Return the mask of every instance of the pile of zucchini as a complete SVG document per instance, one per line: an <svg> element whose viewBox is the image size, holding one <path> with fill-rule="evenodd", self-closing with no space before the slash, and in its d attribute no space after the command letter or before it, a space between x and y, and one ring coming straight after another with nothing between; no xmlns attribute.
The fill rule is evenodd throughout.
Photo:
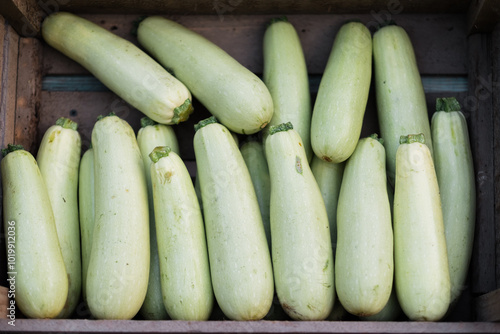
<svg viewBox="0 0 500 334"><path fill-rule="evenodd" d="M475 183L467 124L456 98L439 98L430 122L425 97L410 39L402 27L386 25L373 34L360 22L346 22L337 33L316 97L312 106L305 58L294 26L284 18L271 21L263 36L264 74L262 80L208 40L171 20L155 16L144 19L138 26L138 41L146 51L73 14L61 12L46 17L42 31L45 41L85 67L113 91L147 116L137 134L126 121L113 114L99 118L93 126L91 147L81 155L81 139L75 122L62 117L44 134L36 159L21 147L8 145L1 162L4 226L16 225L16 306L29 318L69 318L82 300L96 319L133 319L138 313L144 319L209 320L216 305L228 320L280 319L309 320L338 320L350 314L364 320L397 320L404 314L409 320L438 321L451 311L466 284L475 223ZM196 124L193 142L197 168L195 184L180 156L174 127L193 113L191 93L214 115ZM380 134L360 138L373 70Z"/></svg>

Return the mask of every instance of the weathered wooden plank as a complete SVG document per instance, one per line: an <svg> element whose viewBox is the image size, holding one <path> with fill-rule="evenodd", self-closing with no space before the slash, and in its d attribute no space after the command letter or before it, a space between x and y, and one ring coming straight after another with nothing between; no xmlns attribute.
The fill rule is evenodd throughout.
<svg viewBox="0 0 500 334"><path fill-rule="evenodd" d="M0 3L0 12L14 29L16 30L19 35L26 36L37 36L39 32L42 15L43 13L39 6L43 1L29 0L2 0Z"/></svg>
<svg viewBox="0 0 500 334"><path fill-rule="evenodd" d="M477 318L477 321L500 321L500 289L492 291L476 298L475 302Z"/></svg>
<svg viewBox="0 0 500 334"><path fill-rule="evenodd" d="M403 13L381 16L366 14L332 15L288 15L289 20L295 27L299 35L304 51L307 66L310 74L319 74L323 73L336 33L342 24L348 20L359 19L372 29L386 19L392 19L407 30L414 45L420 72L425 75L466 75L466 53L465 22L462 15L437 14L421 15ZM201 34L218 45L245 66L255 73L262 73L262 40L266 25L274 15L245 15L231 16L221 20L215 15L187 15L185 16L167 16L170 18ZM136 38L130 34L134 22L140 15L86 14L82 16L102 26L116 34L137 44ZM45 47L44 52L44 75L82 74L89 73L80 66L51 47Z"/></svg>
<svg viewBox="0 0 500 334"><path fill-rule="evenodd" d="M470 33L476 33L480 32L484 33L491 32L500 19L500 2L496 0L476 0L471 2L468 10L467 17L467 31Z"/></svg>
<svg viewBox="0 0 500 334"><path fill-rule="evenodd" d="M473 292L477 294L483 294L496 289L495 256L495 197L493 145L494 141L494 120L492 106L492 89L491 62L488 45L488 36L483 34L473 34L468 39L469 77L469 94L464 102L464 107L470 114L471 125L470 129L476 179L477 199L477 205L476 226L472 259L472 280Z"/></svg>
<svg viewBox="0 0 500 334"><path fill-rule="evenodd" d="M500 196L500 23L498 23L493 31L491 44L492 50L492 98L494 117L494 153L495 175L495 223L496 245L496 289L500 288L500 200L499 202Z"/></svg>
<svg viewBox="0 0 500 334"><path fill-rule="evenodd" d="M35 152L38 144L37 132L40 103L41 83L42 79L41 70L41 64L42 46L40 41L35 38L25 37L20 39L19 44L19 48L17 88L16 113L14 139L15 143L23 145L25 149L33 153Z"/></svg>

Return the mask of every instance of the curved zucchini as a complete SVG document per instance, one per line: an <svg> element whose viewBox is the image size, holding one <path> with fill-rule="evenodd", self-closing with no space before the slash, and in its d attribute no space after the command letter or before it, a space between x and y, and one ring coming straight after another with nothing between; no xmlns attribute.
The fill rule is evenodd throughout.
<svg viewBox="0 0 500 334"><path fill-rule="evenodd" d="M163 65L171 69L177 78L183 82L191 91L196 98L224 125L231 130L240 134L251 134L259 131L267 125L273 116L273 101L267 88L260 78L243 66L223 50L202 36L173 21L157 16L151 16L142 21L137 29L139 43Z"/></svg>
<svg viewBox="0 0 500 334"><path fill-rule="evenodd" d="M15 299L16 305L25 316L31 318L55 318L63 309L67 300L68 292L68 278L57 234L54 216L46 186L35 159L31 154L20 147L10 146L2 152L6 155L1 161L1 166L3 198L3 216L9 266L7 271L9 280L15 276ZM14 261L14 266L9 265Z"/></svg>
<svg viewBox="0 0 500 334"><path fill-rule="evenodd" d="M262 319L268 312L272 304L274 291L272 266L264 229L253 184L243 158L228 129L211 117L198 123L194 139L194 150L199 169L200 185L203 203L208 248L213 289L219 306L227 317L233 320L253 320Z"/></svg>
<svg viewBox="0 0 500 334"><path fill-rule="evenodd" d="M272 256L276 289L278 297L283 308L290 317L297 320L324 320L331 312L335 299L333 254L327 212L318 186L310 169L300 136L292 127L291 122L271 127L270 134L266 141L265 146L271 181L271 191L270 214L272 245Z"/></svg>
<svg viewBox="0 0 500 334"><path fill-rule="evenodd" d="M191 178L188 171L180 157L168 147L157 147L150 154L152 163L150 169L154 202L154 208L160 264L161 280L161 289L165 307L170 317L175 320L207 320L211 314L214 300L211 282L204 226L201 212Z"/></svg>
<svg viewBox="0 0 500 334"><path fill-rule="evenodd" d="M36 159L47 188L54 216L60 246L65 265L69 283L68 298L59 318L68 318L74 311L80 299L82 278L81 268L82 270L80 242L80 226L78 206L78 187L81 146L81 138L77 130L77 123L65 118L59 118L54 125L47 129L41 141Z"/></svg>
<svg viewBox="0 0 500 334"><path fill-rule="evenodd" d="M263 144L261 142L254 140L250 140L241 146L240 151L250 174L257 198L269 248L271 251L270 215L270 180L269 171L266 158Z"/></svg>
<svg viewBox="0 0 500 334"><path fill-rule="evenodd" d="M78 191L79 209L81 244L82 280L82 296L84 301L86 302L86 285L88 266L91 252L93 236L94 222L94 162L93 149L89 148L83 155L81 159L79 171L79 186Z"/></svg>
<svg viewBox="0 0 500 334"><path fill-rule="evenodd" d="M401 144L398 149L396 157L396 178L394 198L394 229L395 283L398 299L403 310L410 320L438 321L447 313L450 302L450 279L439 189L433 162L429 149L424 143L424 134L401 136Z"/></svg>
<svg viewBox="0 0 500 334"><path fill-rule="evenodd" d="M149 155L156 146L169 146L173 152L179 153L179 147L176 135L172 127L164 124L159 124L148 118L142 118L141 123L142 127L138 130L137 141L141 152L148 189L149 217L150 249L150 264L148 286L147 293L143 304L140 310L140 314L146 319L155 320L167 319L168 315L164 305L161 290L160 266L158 254L153 197L153 190L151 180L151 168L150 170L151 160Z"/></svg>
<svg viewBox="0 0 500 334"><path fill-rule="evenodd" d="M329 227L334 255L335 253L337 242L337 215L338 199L340 191L345 164L344 162L340 163L330 163L325 161L314 155L311 162L311 170L320 189L327 213L329 222Z"/></svg>
<svg viewBox="0 0 500 334"><path fill-rule="evenodd" d="M420 133L424 134L426 143L432 156L432 145L430 125L425 96L411 41L405 30L401 26L389 25L378 30L373 37L373 51L376 100L381 138L384 138L384 145L386 149L388 177L393 185L396 161L396 153L401 135Z"/></svg>
<svg viewBox="0 0 500 334"><path fill-rule="evenodd" d="M380 312L387 302L391 293L394 273L393 254L393 236L391 214L386 182L385 151L383 146L376 136L361 139L353 153L346 163L338 202L337 215L337 248L335 261L336 289L339 300L348 312L357 316L369 316Z"/></svg>
<svg viewBox="0 0 500 334"><path fill-rule="evenodd" d="M146 180L143 163L134 132L128 123L116 116L108 116L102 118L95 123L92 133L92 145L94 152L95 222L92 247L87 276L87 300L90 311L97 319L131 319L136 315L143 303L147 291L150 260L148 201Z"/></svg>
<svg viewBox="0 0 500 334"><path fill-rule="evenodd" d="M272 20L266 30L263 43L263 80L268 88L274 103L274 113L268 127L286 122L291 122L296 130L302 138L308 161L312 159L312 151L310 139L311 109L311 99L309 89L309 80L303 50L297 33L293 25L284 18Z"/></svg>
<svg viewBox="0 0 500 334"><path fill-rule="evenodd" d="M356 147L360 135L370 87L372 64L372 42L370 32L361 22L349 22L342 26L336 36L319 88L313 111L311 123L311 142L314 153L324 161L338 163L346 160L352 153Z"/></svg>
<svg viewBox="0 0 500 334"><path fill-rule="evenodd" d="M431 128L433 137L434 161L440 192L449 266L451 286L451 304L455 303L464 288L471 258L474 236L476 212L476 196L474 168L466 120L460 110L460 106L455 98L437 99L436 110L431 121Z"/></svg>
<svg viewBox="0 0 500 334"><path fill-rule="evenodd" d="M155 121L165 124L176 124L186 120L193 111L190 92L179 80L175 78L143 51L130 42L87 20L75 15L65 12L55 12L44 19L42 26L42 36L48 44L80 64L88 70L107 87L134 107Z"/></svg>

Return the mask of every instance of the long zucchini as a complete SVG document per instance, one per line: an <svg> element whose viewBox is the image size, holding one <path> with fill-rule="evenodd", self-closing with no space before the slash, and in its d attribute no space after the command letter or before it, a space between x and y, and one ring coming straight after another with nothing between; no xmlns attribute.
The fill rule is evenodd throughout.
<svg viewBox="0 0 500 334"><path fill-rule="evenodd" d="M160 262L161 284L161 292L166 310L171 318L175 320L207 320L211 314L214 300L210 276L209 264L203 219L191 178L187 169L180 157L167 146L155 148L150 155L152 163L150 169L150 175L152 183L156 229L158 241L158 251Z"/></svg>
<svg viewBox="0 0 500 334"><path fill-rule="evenodd" d="M261 79L242 65L223 50L202 36L173 21L157 16L152 16L143 20L139 25L137 34L139 43L163 65L173 71L176 77L184 83L198 100L224 125L231 130L240 134L251 134L259 131L267 125L273 116L273 102L268 89Z"/></svg>
<svg viewBox="0 0 500 334"><path fill-rule="evenodd" d="M174 77L142 50L130 42L116 35L94 23L78 16L65 12L55 12L44 19L42 26L42 36L48 44L83 66L112 91L150 118L160 123L169 124L176 124L186 120L193 111L191 94L184 84Z"/></svg>
<svg viewBox="0 0 500 334"><path fill-rule="evenodd" d="M78 205L78 187L81 146L81 138L77 130L77 123L65 118L59 118L54 125L46 130L40 144L36 159L47 188L54 216L59 242L67 272L69 285L68 298L64 308L58 317L67 318L72 314L80 300L82 277L81 270L80 227Z"/></svg>
<svg viewBox="0 0 500 334"><path fill-rule="evenodd" d="M402 136L396 157L396 172L394 200L394 233L395 283L398 299L402 309L410 320L436 321L441 319L447 312L450 302L450 279L439 188L432 158L428 146L424 144L425 138L423 134Z"/></svg>
<svg viewBox="0 0 500 334"><path fill-rule="evenodd" d="M311 125L311 142L314 153L324 161L338 163L346 160L352 153L356 147L360 135L370 87L372 66L372 42L370 32L361 22L349 22L342 26L336 36L319 88L313 111Z"/></svg>
<svg viewBox="0 0 500 334"><path fill-rule="evenodd" d="M164 305L161 290L160 267L157 242L153 196L153 190L151 180L151 168L150 170L151 160L149 155L156 146L169 146L173 152L179 153L179 145L174 130L170 125L159 124L146 117L141 119L141 127L137 134L137 141L141 152L148 189L149 217L150 249L150 267L147 293L143 304L140 310L140 314L146 319L156 320L167 319L168 315Z"/></svg>
<svg viewBox="0 0 500 334"><path fill-rule="evenodd" d="M373 37L373 51L376 100L381 138L384 138L384 145L386 149L388 176L391 184L394 184L394 179L396 160L396 152L399 146L400 136L409 134L424 133L426 143L432 155L432 145L430 125L427 109L425 95L412 44L408 35L402 27L389 25L378 30Z"/></svg>
<svg viewBox="0 0 500 334"><path fill-rule="evenodd" d="M355 150L346 163L338 202L337 215L337 246L335 262L336 288L339 300L348 312L357 316L369 316L380 312L387 302L391 293L394 273L392 220L386 182L385 153L384 147L376 136L371 136L360 140Z"/></svg>
<svg viewBox="0 0 500 334"><path fill-rule="evenodd" d="M309 90L309 81L305 59L299 37L293 25L284 18L272 19L264 34L263 47L263 80L270 92L274 103L274 113L268 127L286 122L291 122L296 130L302 138L307 157L310 161L312 157L312 152L310 135L311 113L311 98Z"/></svg>
<svg viewBox="0 0 500 334"><path fill-rule="evenodd" d="M297 320L323 320L329 315L333 307L335 299L333 251L330 236L327 212L318 186L310 169L300 135L295 131L290 122L271 127L265 146L271 181L271 191L270 214L272 245L272 256L276 289L278 297L283 308L290 317Z"/></svg>
<svg viewBox="0 0 500 334"><path fill-rule="evenodd" d="M474 169L466 120L460 109L458 101L454 98L437 99L436 110L431 121L431 128L433 137L434 159L435 166L440 192L446 241L451 284L451 303L455 304L465 286L468 271L471 258L474 237L476 209L476 195Z"/></svg>
<svg viewBox="0 0 500 334"><path fill-rule="evenodd" d="M93 240L87 276L87 302L92 315L99 319L131 319L136 315L144 301L147 290L150 260L148 200L146 180L143 163L134 131L127 122L116 116L111 115L102 118L95 123L92 133L92 145L94 152L95 220Z"/></svg>
<svg viewBox="0 0 500 334"><path fill-rule="evenodd" d="M219 306L227 317L234 320L261 320L268 312L272 304L274 291L272 266L264 229L254 188L247 168L239 150L228 129L216 122L215 118L211 117L197 124L194 139L194 148L200 181L213 289Z"/></svg>
<svg viewBox="0 0 500 334"><path fill-rule="evenodd" d="M8 266L7 274L10 284L14 279L15 304L26 317L33 318L54 318L59 315L66 303L68 294L68 278L58 238L54 217L48 192L46 186L35 159L30 153L19 147L9 145L3 152L4 156L1 162L4 230L6 239Z"/></svg>

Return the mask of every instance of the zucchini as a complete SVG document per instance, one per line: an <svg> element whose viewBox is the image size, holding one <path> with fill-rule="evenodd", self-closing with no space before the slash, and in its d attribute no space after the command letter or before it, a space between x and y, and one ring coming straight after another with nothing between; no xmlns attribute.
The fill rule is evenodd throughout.
<svg viewBox="0 0 500 334"><path fill-rule="evenodd" d="M251 139L241 146L240 151L250 174L257 198L269 248L271 251L270 215L270 176L264 149L262 142Z"/></svg>
<svg viewBox="0 0 500 334"><path fill-rule="evenodd" d="M55 124L46 130L40 144L36 159L47 188L54 216L60 246L65 265L69 283L68 298L59 318L68 318L76 308L81 296L81 270L80 227L78 205L78 190L79 170L81 151L81 138L77 130L77 123L62 117L57 120Z"/></svg>
<svg viewBox="0 0 500 334"><path fill-rule="evenodd" d="M400 135L419 133L424 133L426 143L432 156L432 144L429 117L427 111L425 95L412 44L408 35L402 27L389 25L378 30L373 37L373 51L375 86L377 109L381 136L384 140L384 145L386 149L388 175L390 182L394 184L396 153L399 146Z"/></svg>
<svg viewBox="0 0 500 334"><path fill-rule="evenodd" d="M284 310L293 320L324 320L331 312L335 301L334 272L333 254L327 212L318 186L310 169L300 136L289 122L271 127L265 146L271 181L270 216L272 245L272 257L277 295Z"/></svg>
<svg viewBox="0 0 500 334"><path fill-rule="evenodd" d="M476 206L476 195L474 169L466 119L460 110L459 102L454 98L437 99L435 112L431 120L431 128L433 137L434 159L435 166L440 192L450 274L451 288L451 303L455 304L465 286L468 271L472 253L475 226Z"/></svg>
<svg viewBox="0 0 500 334"><path fill-rule="evenodd" d="M55 12L44 19L42 26L42 36L48 44L86 68L108 88L134 107L155 121L166 124L176 124L186 120L193 111L191 94L184 84L174 77L148 55L132 43L81 17L65 12Z"/></svg>
<svg viewBox="0 0 500 334"><path fill-rule="evenodd" d="M60 314L66 304L68 293L68 278L58 238L54 217L48 192L46 186L35 159L30 153L17 146L9 145L3 152L4 156L1 162L4 230L6 239L8 264L7 273L9 284L14 276L16 306L25 316L31 318L54 318Z"/></svg>
<svg viewBox="0 0 500 334"><path fill-rule="evenodd" d="M215 295L218 304L225 315L231 320L261 320L268 312L272 304L274 291L271 260L258 203L250 176L244 160L228 129L211 117L197 124L194 139L194 148L198 169L202 197L212 282Z"/></svg>
<svg viewBox="0 0 500 334"><path fill-rule="evenodd" d="M390 206L387 190L387 182L385 162L385 151L380 139L375 135L366 138L360 139L356 149L346 163L338 202L337 215L337 246L335 262L335 273L336 289L339 300L348 312L357 316L369 316L380 312L387 302L391 293L394 273L393 252L393 236Z"/></svg>
<svg viewBox="0 0 500 334"><path fill-rule="evenodd" d="M150 264L148 286L147 293L143 304L140 310L140 314L146 319L155 320L167 319L168 315L164 305L161 290L160 266L158 254L153 197L153 190L151 180L151 168L150 170L151 160L149 155L155 147L160 146L168 145L173 152L179 153L179 145L174 131L172 127L167 125L157 123L149 118L145 117L141 119L141 127L137 134L137 141L141 152L148 189L149 217L150 249Z"/></svg>
<svg viewBox="0 0 500 334"><path fill-rule="evenodd" d="M184 83L198 100L227 128L239 134L250 134L258 132L268 124L273 115L273 101L267 88L260 78L243 66L223 50L210 41L200 35L173 21L157 16L152 16L143 20L139 25L137 34L139 43L155 58L164 66L172 70L176 77Z"/></svg>
<svg viewBox="0 0 500 334"><path fill-rule="evenodd" d="M370 316L360 317L360 320L371 321L396 321L401 316L402 312L401 308L397 299L396 289L393 284L393 288L390 297L386 304L382 310L376 314Z"/></svg>
<svg viewBox="0 0 500 334"><path fill-rule="evenodd" d="M325 161L314 155L311 162L311 170L320 189L327 213L329 222L329 227L333 251L335 256L335 252L337 241L337 216L338 198L340 191L345 164L344 162L340 163L330 163Z"/></svg>
<svg viewBox="0 0 500 334"><path fill-rule="evenodd" d="M360 136L370 87L372 66L372 42L370 32L361 22L350 22L343 25L338 32L333 45L319 88L313 111L311 123L311 142L314 153L324 161L338 163L346 160L355 149Z"/></svg>
<svg viewBox="0 0 500 334"><path fill-rule="evenodd" d="M263 80L268 88L274 103L274 113L268 127L290 121L303 140L303 144L310 162L312 155L312 151L310 139L311 109L311 98L309 88L309 79L304 55L298 35L293 25L285 18L272 19L265 32L263 43Z"/></svg>
<svg viewBox="0 0 500 334"><path fill-rule="evenodd" d="M131 319L136 315L143 303L147 291L150 260L148 200L146 180L143 163L134 131L127 122L113 115L98 119L92 131L92 145L94 152L95 221L92 247L87 276L87 302L92 315L99 319Z"/></svg>
<svg viewBox="0 0 500 334"><path fill-rule="evenodd" d="M401 144L397 150L396 161L396 172L394 200L394 231L395 283L397 294L402 310L410 320L437 321L441 319L447 312L450 302L450 279L439 189L433 162L428 146L424 144L425 138L424 134L401 136Z"/></svg>
<svg viewBox="0 0 500 334"><path fill-rule="evenodd" d="M86 302L86 285L88 266L91 252L93 236L94 222L94 162L93 149L89 148L83 155L81 159L79 171L79 186L78 190L80 226L81 244L82 280L82 296L84 301Z"/></svg>
<svg viewBox="0 0 500 334"><path fill-rule="evenodd" d="M154 210L158 243L158 252L160 261L161 283L161 293L165 307L170 317L175 320L207 320L211 313L214 302L209 266L203 219L191 178L187 169L180 157L168 147L155 147L150 155L152 163L150 169L154 202Z"/></svg>

